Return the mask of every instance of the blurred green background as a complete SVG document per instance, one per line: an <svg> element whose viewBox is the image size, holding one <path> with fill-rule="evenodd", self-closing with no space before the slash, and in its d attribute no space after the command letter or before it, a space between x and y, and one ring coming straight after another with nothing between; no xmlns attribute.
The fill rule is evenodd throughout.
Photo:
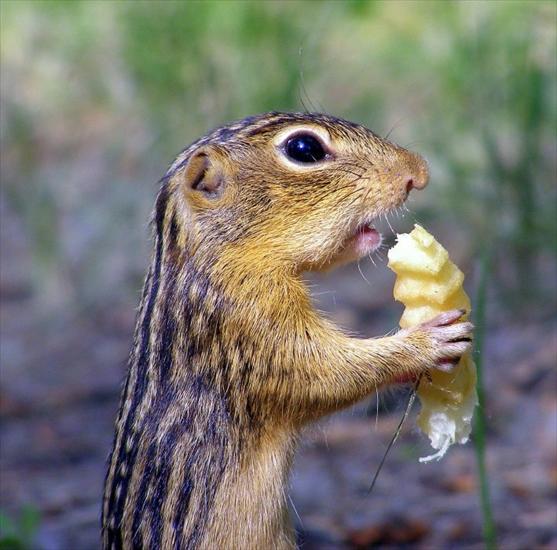
<svg viewBox="0 0 557 550"><path fill-rule="evenodd" d="M504 455L515 452L517 473L528 463L540 464L523 487L495 477L494 501L502 503L513 497L514 514L526 513L525 520L511 521L495 506L502 539L532 545L555 544L557 469L555 461L555 402L557 239L557 4L552 1L465 2L283 1L144 2L90 1L1 1L1 65L1 336L2 486L0 504L10 519L0 525L7 543L52 548L95 548L100 488L136 306L150 249L148 222L159 179L175 155L191 141L222 123L267 110L317 110L357 121L428 158L432 174L430 187L410 200L411 214L396 224L396 230L407 230L415 218L433 230L462 266L474 295L482 257L490 259L485 368L489 412L488 461L497 470ZM398 545L385 535L389 520L404 514L413 503L399 496L387 516L362 514L380 502L347 489L345 503L339 496L340 486L351 486L336 470L351 467L367 480L388 437L373 433L365 411L370 402L347 418L340 416L329 429L352 433L354 416L370 427L369 453L355 463L341 441L336 467L318 441L302 453L292 489L307 532L306 548L366 547L370 543ZM396 325L399 313L390 298L392 279L383 265L365 268L365 278L377 281L372 291L354 267L316 280L316 299L340 322L366 334L386 332ZM462 506L441 499L455 489L440 488L437 497L449 519L467 509L472 525L450 544L472 544L481 539L481 521L475 488L466 493ZM305 496L304 483L317 483L329 478L330 493L322 498L344 502L342 515L332 503L324 510ZM447 544L458 530L430 517L434 527L412 542L428 545ZM416 452L403 446L385 475L385 499L392 495L388 477L425 467L403 458ZM475 478L473 455L468 449L437 473ZM18 534L17 517L27 505L39 512L36 534ZM392 427L398 400L389 396L378 417ZM370 524L381 532L379 539L354 539ZM543 429L526 455L520 450L535 429ZM421 475L409 478L421 502L420 484ZM518 428L511 420L519 407L524 413ZM409 426L407 436L414 445L423 445ZM516 539L518 528L533 538ZM312 469L322 459L329 466Z"/></svg>

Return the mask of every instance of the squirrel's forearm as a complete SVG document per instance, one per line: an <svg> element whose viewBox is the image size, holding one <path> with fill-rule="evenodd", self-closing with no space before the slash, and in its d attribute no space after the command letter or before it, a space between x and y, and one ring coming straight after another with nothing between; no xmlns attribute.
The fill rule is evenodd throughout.
<svg viewBox="0 0 557 550"><path fill-rule="evenodd" d="M330 330L325 338L322 333L315 341L311 332L307 330L304 340L292 352L293 364L284 378L278 377L265 386L269 391L268 400L274 402L281 411L280 417L291 417L295 423L303 423L348 406L362 399L382 386L399 381L412 378L423 369L428 360L427 355L419 354L420 334L410 337L401 334L387 337L367 339L350 338L337 331ZM311 342L320 342L319 348Z"/></svg>
<svg viewBox="0 0 557 550"><path fill-rule="evenodd" d="M342 338L321 350L319 363L309 364L305 367L310 378L307 388L308 419L341 409L354 403L374 392L380 387L411 377L423 369L424 357L419 357L415 346L411 340L402 336L394 336L372 339Z"/></svg>

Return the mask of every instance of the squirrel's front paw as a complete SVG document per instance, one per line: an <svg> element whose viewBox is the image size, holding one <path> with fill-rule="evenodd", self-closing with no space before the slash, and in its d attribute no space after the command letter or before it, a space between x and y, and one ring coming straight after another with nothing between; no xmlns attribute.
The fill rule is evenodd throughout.
<svg viewBox="0 0 557 550"><path fill-rule="evenodd" d="M444 312L427 322L399 332L399 334L410 339L415 344L417 356L425 361L424 370L434 367L444 371L449 371L456 366L463 355L471 350L474 325L470 321L457 322L465 314L465 310L459 309Z"/></svg>

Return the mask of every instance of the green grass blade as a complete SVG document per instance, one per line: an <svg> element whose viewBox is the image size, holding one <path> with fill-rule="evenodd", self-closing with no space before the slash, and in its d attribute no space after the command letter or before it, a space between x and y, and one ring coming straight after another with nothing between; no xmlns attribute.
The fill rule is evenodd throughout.
<svg viewBox="0 0 557 550"><path fill-rule="evenodd" d="M483 347L485 335L486 301L486 294L491 266L491 255L488 245L483 249L480 265L480 271L475 304L475 322L476 326L475 339L477 377L478 407L475 414L474 427L474 442L477 462L480 498L483 521L483 535L487 550L497 550L497 538L490 497L489 484L485 461L486 436L485 395L483 380Z"/></svg>

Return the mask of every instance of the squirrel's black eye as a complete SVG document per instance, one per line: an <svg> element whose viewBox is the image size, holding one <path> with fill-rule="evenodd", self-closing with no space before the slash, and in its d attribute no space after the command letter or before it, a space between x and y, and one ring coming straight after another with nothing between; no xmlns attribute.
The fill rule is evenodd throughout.
<svg viewBox="0 0 557 550"><path fill-rule="evenodd" d="M298 134L288 139L285 145L285 152L288 157L293 160L302 163L313 163L321 160L327 155L321 143L317 138L310 134Z"/></svg>

